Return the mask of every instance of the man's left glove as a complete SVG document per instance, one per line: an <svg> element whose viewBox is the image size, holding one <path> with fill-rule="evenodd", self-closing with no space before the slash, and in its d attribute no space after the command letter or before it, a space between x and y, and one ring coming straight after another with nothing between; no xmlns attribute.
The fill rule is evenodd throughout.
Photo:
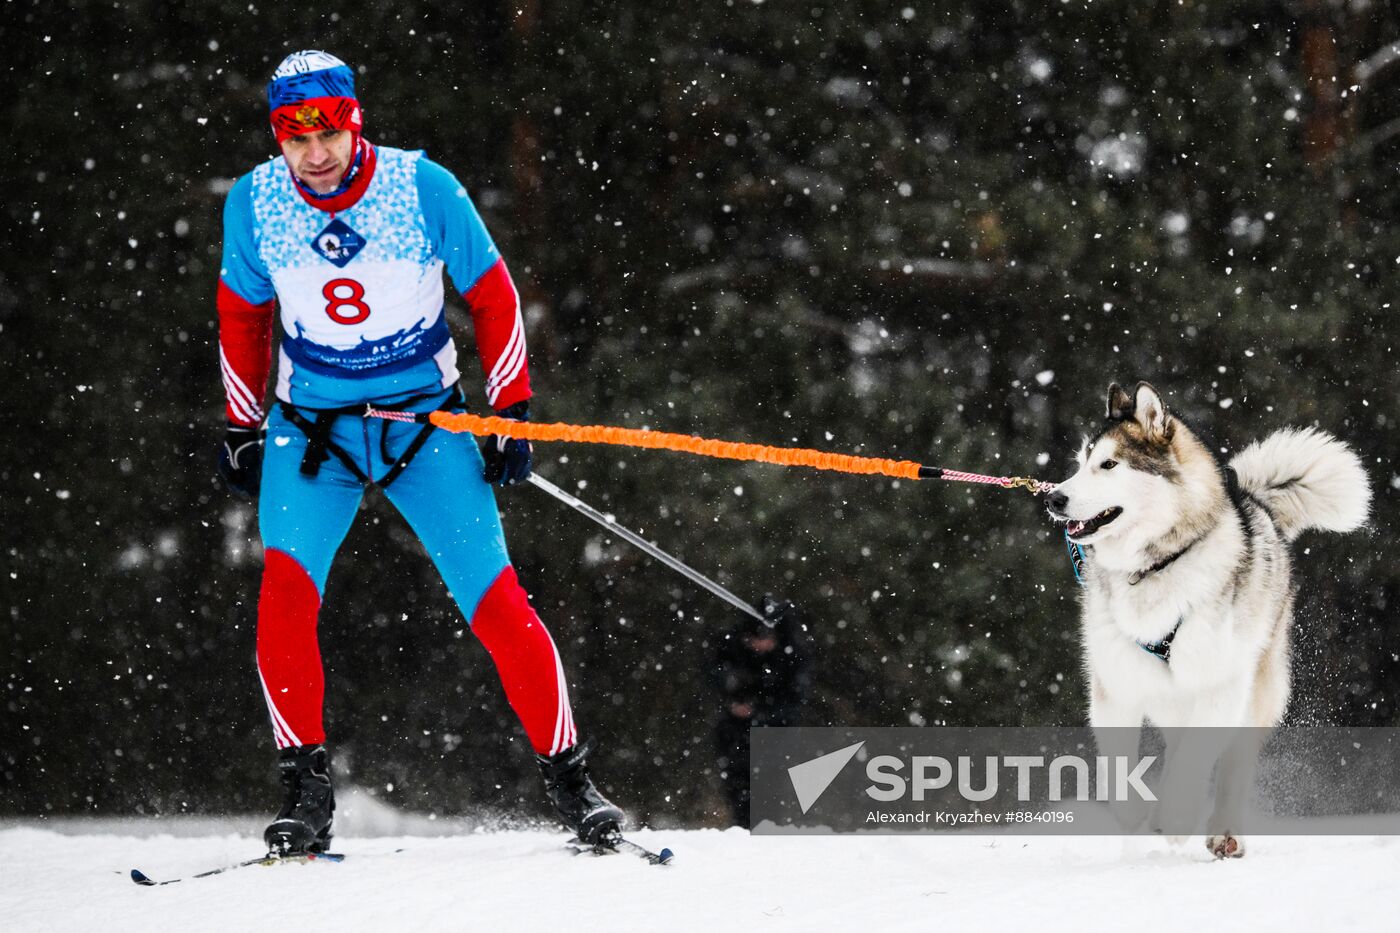
<svg viewBox="0 0 1400 933"><path fill-rule="evenodd" d="M532 472L532 449L528 440L500 435L489 435L481 445L485 466L483 477L488 484L506 486L525 482ZM522 401L496 412L497 417L518 421L528 421L528 402Z"/></svg>
<svg viewBox="0 0 1400 933"><path fill-rule="evenodd" d="M237 497L251 501L257 498L260 485L263 448L261 428L229 424L218 455L218 472L226 488Z"/></svg>

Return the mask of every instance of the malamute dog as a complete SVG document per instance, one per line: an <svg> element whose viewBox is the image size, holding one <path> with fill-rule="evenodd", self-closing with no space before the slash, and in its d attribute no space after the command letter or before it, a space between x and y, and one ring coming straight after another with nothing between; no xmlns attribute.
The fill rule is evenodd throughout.
<svg viewBox="0 0 1400 933"><path fill-rule="evenodd" d="M1091 727L1110 728L1121 744L1147 719L1161 727L1252 727L1249 732L1191 729L1191 737L1234 736L1173 768L1173 747L1167 747L1161 807L1191 798L1210 781L1210 763L1218 760L1214 811L1207 822L1207 847L1220 858L1244 855L1238 820L1252 786L1263 731L1279 723L1290 695L1289 638L1294 593L1288 544L1309 527L1346 533L1366 521L1371 491L1360 460L1346 445L1318 429L1285 429L1251 445L1225 464L1181 420L1170 413L1155 388L1141 382L1130 394L1116 384L1109 386L1106 424L1080 447L1077 472L1047 496L1047 509L1084 553L1083 644L1089 681ZM1100 749L1100 754L1131 754L1136 748Z"/></svg>

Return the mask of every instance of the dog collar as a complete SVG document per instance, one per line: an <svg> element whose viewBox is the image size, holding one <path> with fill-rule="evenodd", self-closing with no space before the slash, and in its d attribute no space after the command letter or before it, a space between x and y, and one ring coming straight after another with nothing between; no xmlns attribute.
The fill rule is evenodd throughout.
<svg viewBox="0 0 1400 933"><path fill-rule="evenodd" d="M1185 616L1179 618L1177 622L1173 627L1161 640L1154 642L1144 642L1135 640L1136 644L1143 650L1157 658L1165 664L1169 664L1172 643L1179 630Z"/></svg>
<svg viewBox="0 0 1400 933"><path fill-rule="evenodd" d="M1076 582L1082 586L1087 584L1085 573L1086 555L1083 546L1074 541L1066 532L1064 536ZM1128 578L1129 585L1136 585L1143 579L1162 570L1181 557L1202 539L1199 538L1184 548L1146 568L1132 572Z"/></svg>
<svg viewBox="0 0 1400 933"><path fill-rule="evenodd" d="M1198 542L1194 541L1184 548L1144 569L1138 570L1129 575L1128 580L1129 585L1136 585L1143 579L1162 570L1181 557Z"/></svg>
<svg viewBox="0 0 1400 933"><path fill-rule="evenodd" d="M1082 586L1087 584L1085 573L1086 555L1083 546L1074 541L1066 532L1065 537L1067 549L1077 584ZM1135 585L1148 576L1163 569L1185 554L1197 542L1193 542L1187 547L1144 569L1135 571L1129 575L1128 581L1130 585Z"/></svg>

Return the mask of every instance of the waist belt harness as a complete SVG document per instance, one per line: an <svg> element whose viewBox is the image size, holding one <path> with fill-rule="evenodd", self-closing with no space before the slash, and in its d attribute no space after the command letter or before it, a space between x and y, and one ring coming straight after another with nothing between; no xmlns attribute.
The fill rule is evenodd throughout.
<svg viewBox="0 0 1400 933"><path fill-rule="evenodd" d="M285 402L279 402L280 407L286 418L307 436L308 444L300 466L300 474L310 477L318 476L322 464L334 454L361 483L387 487L405 470L437 427L431 423L424 424L401 454L395 459L388 450L388 432L391 421L381 421L380 453L383 463L390 468L380 480L372 480L345 449L331 439L331 432L337 417L364 417L366 405L359 405L328 409L299 409ZM434 393L410 397L397 403L377 406L380 410L403 411L434 397ZM459 387L455 386L437 410L451 411L465 408L465 399ZM303 414L303 410L314 416L314 420Z"/></svg>

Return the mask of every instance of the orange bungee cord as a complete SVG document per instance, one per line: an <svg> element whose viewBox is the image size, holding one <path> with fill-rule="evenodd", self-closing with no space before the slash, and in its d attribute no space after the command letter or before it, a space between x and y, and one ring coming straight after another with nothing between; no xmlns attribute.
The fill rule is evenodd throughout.
<svg viewBox="0 0 1400 933"><path fill-rule="evenodd" d="M681 452L708 457L803 467L865 475L882 475L909 480L934 479L1028 489L1033 495L1051 491L1055 485L1028 477L998 477L923 465L913 461L848 455L803 448L788 448L704 438L683 434L608 426L524 422L500 417L438 411L418 413L384 410L366 406L365 417L433 425L454 433L470 433L478 436L501 435L533 441L599 444Z"/></svg>

